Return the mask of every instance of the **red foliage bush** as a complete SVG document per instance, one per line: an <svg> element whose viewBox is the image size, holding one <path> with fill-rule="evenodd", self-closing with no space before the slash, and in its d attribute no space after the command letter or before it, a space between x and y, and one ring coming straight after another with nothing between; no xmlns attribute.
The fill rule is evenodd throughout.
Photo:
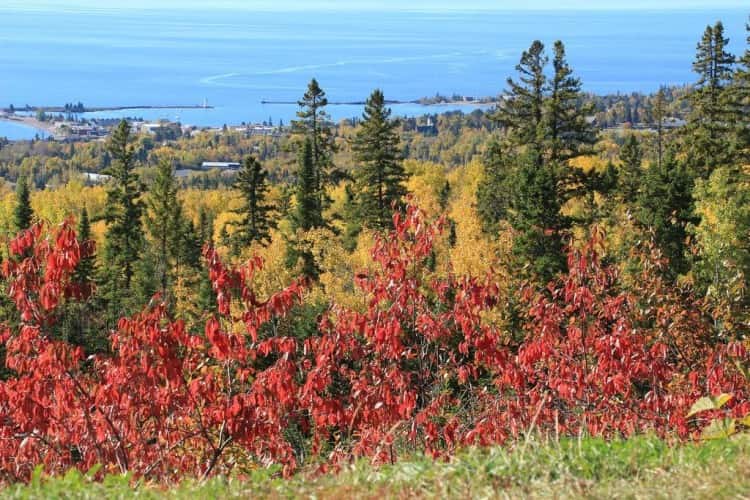
<svg viewBox="0 0 750 500"><path fill-rule="evenodd" d="M4 263L3 274L10 284L9 292L20 314L21 324L5 330L6 364L14 374L0 385L0 469L6 481L26 480L36 464L44 464L49 473L61 472L71 467L87 469L100 462L106 471L125 471L161 479L175 479L183 474L202 475L229 471L241 454L263 461L282 463L290 471L296 466L292 448L282 436L290 414L295 408L295 342L291 339L275 338L257 341L256 329L273 315L284 315L298 301L303 287L298 282L260 304L247 284L260 264L255 261L238 270L227 270L209 248L206 252L222 315L207 322L205 336L189 335L181 321L169 322L163 305L153 307L132 318L123 318L111 336L111 355L93 358L93 367L82 368L83 351L50 338L48 328L60 303L80 288L70 280L83 251L91 246L79 244L68 222L47 235L41 224L20 235L11 244L12 259ZM272 359L262 371L255 368L258 358ZM231 293L239 294L232 314ZM245 324L245 332L235 333L237 323Z"/></svg>
<svg viewBox="0 0 750 500"><path fill-rule="evenodd" d="M251 462L280 463L289 474L297 467L298 453L288 437L293 428L333 465L360 455L378 462L393 461L400 450L421 450L440 457L463 445L501 443L529 432L575 435L582 432L611 437L649 431L687 436L698 430L698 423L684 419L689 407L700 396L728 391L735 396L729 410L737 415L750 411L747 382L735 365L750 362L745 344L715 338L703 304L684 291L662 282L649 266L659 259L645 259L644 276L633 286L625 287L616 268L602 264L597 251L601 235L569 257L569 273L543 291L527 289L522 299L523 336L509 334L487 320L488 314L503 306L495 277L436 277L427 266L441 223L428 224L418 209L410 206L405 214L395 216L393 234L378 239L371 253L378 271L357 276L357 283L371 298L365 313L333 306L321 320L317 334L304 341L277 336L263 326L286 314L300 301L305 285L300 281L260 302L249 284L262 263L255 259L238 269L226 267L210 247L205 253L220 313L206 322L204 335L190 334L182 322L170 320L163 305L156 305L131 318L123 318L110 337L111 353L85 359L81 349L54 339L50 332L65 301L86 296L91 286L72 281L78 261L93 250L91 243L79 244L69 222L51 230L40 224L14 238L2 271L19 320L6 325L2 335L10 376L0 383L0 472L5 482L26 480L37 463L51 473L103 464L103 472L124 471L160 480L225 473Z"/></svg>

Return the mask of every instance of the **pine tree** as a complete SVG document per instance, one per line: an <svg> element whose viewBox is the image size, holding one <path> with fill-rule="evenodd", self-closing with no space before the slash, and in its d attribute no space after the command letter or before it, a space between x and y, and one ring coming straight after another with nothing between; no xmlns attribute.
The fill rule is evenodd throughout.
<svg viewBox="0 0 750 500"><path fill-rule="evenodd" d="M217 301L207 266L200 264L202 263L200 251L197 257L197 267L199 271L199 275L197 289L197 310L206 312L204 314L211 315L216 309L217 305ZM202 205L199 211L199 225L197 233L199 248L200 249L204 246L213 246L213 219Z"/></svg>
<svg viewBox="0 0 750 500"><path fill-rule="evenodd" d="M519 64L516 68L519 73L519 84L509 78L508 87L503 101L495 115L495 120L505 127L507 140L489 147L490 157L486 164L485 177L478 190L478 210L485 229L491 231L500 220L506 217L509 204L508 194L516 181L518 158L527 153L523 162L533 159L539 168L548 165L557 170L555 174L559 184L546 196L557 197L561 206L571 197L590 195L588 188L596 181L579 169L568 167L569 160L590 152L596 140L595 128L587 121L587 114L593 111L590 106L580 105L584 98L580 79L575 76L567 61L564 45L559 41L554 44L553 75L549 80L545 74L545 67L548 61L542 42L534 41L529 50L523 53Z"/></svg>
<svg viewBox="0 0 750 500"><path fill-rule="evenodd" d="M299 172L297 181L296 210L292 222L295 229L305 232L315 228L323 227L324 223L315 187L316 183L312 144L309 138L304 141L299 157ZM317 276L318 272L313 256L309 251L300 248L300 243L296 242L288 250L288 259L290 263L295 263L300 256L303 261L303 275L313 278Z"/></svg>
<svg viewBox="0 0 750 500"><path fill-rule="evenodd" d="M73 274L73 281L80 286L81 295L71 296L61 307L61 316L55 328L55 336L72 344L82 347L86 353L106 352L108 340L105 330L99 322L96 297L91 294L96 271L96 258L93 252L80 259ZM90 221L86 206L81 209L77 230L77 239L81 247L93 248L94 244L92 237Z"/></svg>
<svg viewBox="0 0 750 500"><path fill-rule="evenodd" d="M312 141L310 139L306 139L300 152L298 160L299 164L299 172L297 181L296 204L296 211L294 219L295 227L305 231L323 226L323 219L319 204L317 202L316 179L316 175L313 156Z"/></svg>
<svg viewBox="0 0 750 500"><path fill-rule="evenodd" d="M544 284L566 268L566 260L563 239L570 222L560 213L561 205L558 197L554 195L559 180L555 169L548 165L539 166L539 160L533 156L538 153L529 152L521 160L521 165L513 177L514 187L509 220L517 234L514 239L513 252L522 266L522 271Z"/></svg>
<svg viewBox="0 0 750 500"><path fill-rule="evenodd" d="M92 254L81 258L76 268L73 278L76 283L89 283L94 282L96 270L96 258L94 254ZM92 235L90 221L87 208L85 204L81 211L77 231L78 241L81 246L88 245L93 245Z"/></svg>
<svg viewBox="0 0 750 500"><path fill-rule="evenodd" d="M213 244L214 228L213 229L214 223L213 219L204 206L200 206L198 217L199 219L197 231L199 240L201 245L208 244Z"/></svg>
<svg viewBox="0 0 750 500"><path fill-rule="evenodd" d="M452 191L452 187L449 181L446 180L438 195L438 199L439 205L442 211L445 212L448 208Z"/></svg>
<svg viewBox="0 0 750 500"><path fill-rule="evenodd" d="M641 225L653 232L654 242L670 261L669 273L673 278L688 271L688 262L686 258L686 241L688 224L696 222L693 212L693 196L694 176L685 164L676 160L673 152L669 151L665 156L662 166L652 165L646 170L641 190L637 199L636 217Z"/></svg>
<svg viewBox="0 0 750 500"><path fill-rule="evenodd" d="M713 26L707 27L698 45L693 69L699 78L690 97L692 108L687 129L688 160L690 165L705 179L718 166L733 163L731 143L728 133L731 120L731 111L725 90L731 81L733 73L734 56L726 51L729 41L724 35L724 27L720 21Z"/></svg>
<svg viewBox="0 0 750 500"><path fill-rule="evenodd" d="M641 184L644 172L642 168L643 156L643 152L639 142L634 134L630 134L626 140L620 151L620 157L621 165L618 177L618 192L624 202L630 204L636 201Z"/></svg>
<svg viewBox="0 0 750 500"><path fill-rule="evenodd" d="M582 85L580 79L575 76L566 59L565 48L561 41L556 41L554 45L554 56L553 61L554 75L550 83L550 96L545 100L546 106L546 123L545 138L548 145L545 153L551 163L558 164L590 152L596 140L596 132L593 127L586 119L586 115L593 112L593 108L589 106L582 106L579 102L583 100Z"/></svg>
<svg viewBox="0 0 750 500"><path fill-rule="evenodd" d="M14 211L14 225L16 230L21 231L28 229L31 227L34 214L31 206L29 185L27 179L24 177L20 177L17 184L16 193L16 205Z"/></svg>
<svg viewBox="0 0 750 500"><path fill-rule="evenodd" d="M356 201L356 196L351 184L345 185L345 199L342 212L342 218L344 222L344 228L342 236L342 240L344 247L347 251L351 252L356 248L358 237L362 230L362 227L360 222L361 218L359 212L359 207Z"/></svg>
<svg viewBox="0 0 750 500"><path fill-rule="evenodd" d="M366 101L363 119L352 144L355 159L359 164L355 174L355 195L361 224L365 227L384 230L391 226L393 208L397 208L402 199L407 193L404 183L408 177L403 167L399 145L398 122L390 118L391 110L386 108L383 92L376 89Z"/></svg>
<svg viewBox="0 0 750 500"><path fill-rule="evenodd" d="M149 236L157 278L162 295L166 300L169 288L174 278L173 269L176 255L179 250L182 219L181 205L177 197L178 187L171 163L164 159L159 163L154 181L146 196L147 215L146 220L146 229Z"/></svg>
<svg viewBox="0 0 750 500"><path fill-rule="evenodd" d="M179 277L183 269L195 270L199 270L201 266L201 255L204 242L198 230L192 220L186 217L181 213L178 219L180 223L177 229L177 250L175 253L175 267L176 273Z"/></svg>
<svg viewBox="0 0 750 500"><path fill-rule="evenodd" d="M131 286L136 266L143 254L144 245L142 221L143 209L141 198L141 187L138 176L134 172L134 156L129 123L123 120L114 130L107 147L112 159L110 167L104 173L113 177L107 191L107 203L104 215L106 227L102 272L102 294L108 305L109 311L108 320L113 322L135 305L135 298L132 294Z"/></svg>
<svg viewBox="0 0 750 500"><path fill-rule="evenodd" d="M737 132L737 146L741 157L741 161L745 163L750 163L750 22L746 24L747 38L746 36L747 47L744 53L738 60L739 65L734 77L734 87L733 92L735 129Z"/></svg>
<svg viewBox="0 0 750 500"><path fill-rule="evenodd" d="M245 160L237 176L235 187L241 192L244 202L242 207L233 212L240 216L240 220L235 226L235 231L233 235L233 246L235 253L239 253L239 249L255 242L265 246L270 242L270 230L276 226L271 217L274 208L267 202L267 173L256 158L248 156Z"/></svg>
<svg viewBox="0 0 750 500"><path fill-rule="evenodd" d="M495 120L506 128L512 142L516 145L532 147L538 151L542 151L544 107L545 94L547 87L547 79L544 72L548 59L544 52L544 45L536 39L528 50L523 52L519 64L515 67L519 74L519 83L509 77L507 81L508 88L505 93L504 98L495 115Z"/></svg>
<svg viewBox="0 0 750 500"><path fill-rule="evenodd" d="M334 167L333 158L336 147L330 123L331 119L325 110L328 100L325 93L320 87L316 79L312 79L302 99L298 103L300 109L297 113L298 120L292 121L292 131L303 138L300 150L304 147L304 140L310 141L315 197L318 212L322 213L329 206L330 202L326 189L329 184L337 182L342 174Z"/></svg>

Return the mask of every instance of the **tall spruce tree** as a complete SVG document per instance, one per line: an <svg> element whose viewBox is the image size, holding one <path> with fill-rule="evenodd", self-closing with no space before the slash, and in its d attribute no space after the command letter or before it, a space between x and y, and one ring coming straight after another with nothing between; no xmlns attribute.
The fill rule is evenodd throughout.
<svg viewBox="0 0 750 500"><path fill-rule="evenodd" d="M506 129L511 140L515 145L532 147L538 151L542 151L544 108L545 94L547 87L547 79L544 72L548 59L544 51L544 44L537 39L531 45L529 49L523 52L519 64L515 67L519 75L518 82L509 77L507 81L508 88L505 93L504 97L495 114L495 120ZM541 155L537 155L540 162Z"/></svg>
<svg viewBox="0 0 750 500"><path fill-rule="evenodd" d="M493 141L488 149L485 161L485 175L477 190L478 209L484 230L491 232L495 230L499 222L508 217L508 210L513 202L512 196L516 181L515 177L519 172L519 155L527 152L524 163L531 159L537 162L536 167L540 169L543 165L543 150L545 139L545 102L548 86L545 68L549 61L542 42L536 39L522 55L515 69L518 74L518 80L509 77L502 100L493 116L493 120L504 129L503 141Z"/></svg>
<svg viewBox="0 0 750 500"><path fill-rule="evenodd" d="M233 235L233 248L235 253L239 253L239 249L255 242L265 246L270 242L270 230L277 226L271 216L275 208L267 202L268 185L267 180L267 173L263 168L260 162L253 156L247 156L237 176L235 187L241 192L243 199L243 206L233 212L240 216L239 222L235 226L235 231Z"/></svg>
<svg viewBox="0 0 750 500"><path fill-rule="evenodd" d="M199 277L197 287L197 309L207 315L213 314L216 310L217 304L217 300L210 277L208 266L202 265L201 256L199 251L196 264L199 271ZM214 223L213 218L203 205L199 210L199 219L197 231L197 240L200 250L205 246L211 247L214 245L213 236L213 227Z"/></svg>
<svg viewBox="0 0 750 500"><path fill-rule="evenodd" d="M336 146L332 129L330 116L325 112L328 101L326 95L314 77L309 84L307 90L298 104L300 109L297 113L298 120L292 122L292 132L301 136L300 150L304 147L305 139L310 141L312 163L314 175L315 198L318 212L322 213L330 205L330 199L327 194L326 188L331 183L337 182L341 176L341 172L334 167L333 156L336 150Z"/></svg>
<svg viewBox="0 0 750 500"><path fill-rule="evenodd" d="M342 210L342 218L344 222L344 228L341 236L344 247L347 251L352 252L357 246L358 237L362 230L361 219L355 193L351 184L346 184L345 189L345 198Z"/></svg>
<svg viewBox="0 0 750 500"><path fill-rule="evenodd" d="M401 152L399 146L398 122L390 118L391 110L385 106L385 99L382 90L375 90L367 100L361 124L352 143L354 158L359 163L354 175L355 179L354 188L355 199L358 206L357 212L362 225L369 228L383 230L390 228L392 224L392 212L402 201L407 192L404 182L409 178L403 167Z"/></svg>
<svg viewBox="0 0 750 500"><path fill-rule="evenodd" d="M319 204L317 202L316 179L316 174L313 157L312 140L306 139L298 157L299 171L297 180L296 201L296 210L294 218L295 227L305 231L323 226L323 219Z"/></svg>
<svg viewBox="0 0 750 500"><path fill-rule="evenodd" d="M734 79L734 96L733 100L735 109L734 118L737 137L737 145L741 160L745 163L750 163L750 21L746 25L746 30L747 34L746 39L747 46L743 54L738 60L738 67Z"/></svg>
<svg viewBox="0 0 750 500"><path fill-rule="evenodd" d="M596 141L596 132L592 124L587 121L587 114L593 113L593 107L582 105L583 97L581 80L575 76L567 61L564 44L560 41L556 41L554 45L553 65L554 73L549 85L550 89L549 96L545 101L546 105L546 125L544 133L547 145L545 155L551 163L559 165L568 160L590 152L593 145Z"/></svg>
<svg viewBox="0 0 750 500"><path fill-rule="evenodd" d="M150 238L151 250L153 257L153 264L156 270L157 278L162 295L166 299L174 277L174 269L176 258L180 249L180 239L182 227L182 208L177 196L178 188L171 163L167 160L163 160L158 165L154 181L146 196L147 217L145 226Z"/></svg>
<svg viewBox="0 0 750 500"><path fill-rule="evenodd" d="M73 278L76 283L90 283L95 280L96 264L96 256L92 253L91 255L85 256L80 259L75 271ZM77 231L78 240L80 245L93 245L90 219L85 204L81 211L78 224Z"/></svg>
<svg viewBox="0 0 750 500"><path fill-rule="evenodd" d="M306 232L315 228L323 227L324 223L317 197L316 182L312 144L308 137L304 142L298 158L299 170L297 181L296 202L296 210L292 219L294 229ZM303 260L303 273L309 277L316 277L318 273L312 254L305 249L301 249L298 241L294 246L289 249L289 261L294 264L300 256Z"/></svg>
<svg viewBox="0 0 750 500"><path fill-rule="evenodd" d="M84 294L71 297L62 305L61 317L56 327L58 330L55 335L67 342L82 347L86 353L106 352L108 341L105 329L101 328L100 319L97 314L98 304L95 295ZM92 251L90 254L80 259L73 274L73 281L82 286L81 291L93 292L91 287L96 277L96 257ZM87 246L92 248L94 244L87 208L84 206L81 211L77 228L77 238L80 246Z"/></svg>
<svg viewBox="0 0 750 500"><path fill-rule="evenodd" d="M621 165L618 177L618 193L623 201L628 204L635 203L641 185L644 172L642 168L643 158L643 151L638 140L634 134L630 134L626 140L620 151L620 157Z"/></svg>
<svg viewBox="0 0 750 500"><path fill-rule="evenodd" d="M653 164L646 170L640 192L637 199L636 218L641 225L653 232L654 242L670 262L668 274L673 278L688 271L688 262L686 254L687 225L697 223L693 211L693 198L692 194L695 178L691 170L682 162L677 161L673 151L667 151L661 168Z"/></svg>
<svg viewBox="0 0 750 500"><path fill-rule="evenodd" d="M572 221L560 213L560 208L572 197L581 196L593 201L593 190L604 189L605 179L570 166L569 160L589 152L596 139L595 131L586 119L588 108L580 104L583 99L580 80L574 76L566 58L564 44L555 42L552 77L548 79L544 72L548 60L542 42L536 41L523 53L518 67L519 81L508 79L508 89L494 117L506 130L505 140L491 149L495 156L486 162L485 176L477 192L478 210L485 230L494 230L501 219L509 220L516 231L513 251L538 279L548 279L564 268L565 260L563 240Z"/></svg>
<svg viewBox="0 0 750 500"><path fill-rule="evenodd" d="M198 226L197 231L199 240L202 245L209 244L213 244L214 230L214 221L212 216L208 211L205 206L201 205L198 214Z"/></svg>
<svg viewBox="0 0 750 500"><path fill-rule="evenodd" d="M107 147L112 160L110 167L104 173L113 177L107 188L107 203L104 214L106 228L101 282L102 294L108 305L110 323L117 321L118 317L135 306L131 286L136 267L143 253L144 244L142 218L143 212L143 204L141 199L142 189L139 178L135 172L134 149L131 143L131 129L127 121L123 120L114 130Z"/></svg>
<svg viewBox="0 0 750 500"><path fill-rule="evenodd" d="M732 80L735 57L726 50L730 40L725 38L723 24L719 21L713 26L708 26L697 46L696 58L693 64L693 70L699 77L690 96L692 109L689 117L687 130L687 151L689 164L702 178L707 178L716 166L731 164L733 160L731 142L728 134L731 121L731 109L725 90Z"/></svg>
<svg viewBox="0 0 750 500"><path fill-rule="evenodd" d="M34 214L31 205L29 184L25 176L18 179L16 190L16 204L14 210L14 226L17 231L22 231L31 227Z"/></svg>
<svg viewBox="0 0 750 500"><path fill-rule="evenodd" d="M554 195L559 180L555 169L550 165L539 166L539 160L533 156L539 154L531 150L521 158L521 162L514 179L514 187L509 220L518 235L514 238L513 252L521 266L521 272L544 284L566 268L566 259L563 240L570 222L560 213L561 206L559 198Z"/></svg>

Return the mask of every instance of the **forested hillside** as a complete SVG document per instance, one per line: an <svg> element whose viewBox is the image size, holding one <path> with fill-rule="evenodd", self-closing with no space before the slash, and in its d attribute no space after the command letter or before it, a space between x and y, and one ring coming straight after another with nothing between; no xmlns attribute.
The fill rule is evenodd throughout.
<svg viewBox="0 0 750 500"><path fill-rule="evenodd" d="M332 471L363 457L376 466L421 454L446 459L470 446L525 449L533 435L551 441L588 435L608 440L648 434L659 443L730 437L750 429L750 66L750 23L743 54L730 54L723 24L709 25L697 45L692 86L657 88L653 95L594 96L585 92L562 42L532 42L505 83L498 74L499 104L491 109L410 119L394 117L381 90L371 92L361 118L331 123L324 84L313 79L301 93L296 120L273 135L256 136L229 129L166 138L137 133L123 120L105 142L57 143L50 141L3 143L0 150L2 257L0 416L0 480L5 483L29 481L40 463L47 474L94 470L93 477L122 473L161 483L220 475L244 477L266 466L286 477L301 471ZM198 171L175 174L207 161L241 162L238 172Z"/></svg>

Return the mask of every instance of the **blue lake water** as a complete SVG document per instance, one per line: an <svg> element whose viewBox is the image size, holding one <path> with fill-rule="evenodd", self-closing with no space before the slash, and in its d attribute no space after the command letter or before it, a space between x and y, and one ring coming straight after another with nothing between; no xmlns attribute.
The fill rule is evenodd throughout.
<svg viewBox="0 0 750 500"><path fill-rule="evenodd" d="M0 120L0 136L12 140L24 140L33 138L37 136L40 138L45 138L49 135L43 130L41 130L21 124L10 122Z"/></svg>
<svg viewBox="0 0 750 500"><path fill-rule="evenodd" d="M148 119L165 118L195 125L218 125L293 118L295 105L262 105L261 100L297 100L312 76L317 78L332 101L363 101L374 87L382 88L389 99L408 100L441 93L477 96L498 95L522 52L537 37L550 46L556 38L565 41L570 61L587 90L598 92L654 91L661 84L681 84L695 80L690 68L697 42L706 25L722 18L736 54L744 50L746 12L734 10L626 12L453 12L449 13L363 12L262 12L214 10L147 11L131 10L71 11L27 11L0 6L0 104L58 105L80 101L90 106L125 105L177 105L209 103L216 109L176 110L144 110L102 114L106 116L138 115ZM401 105L394 107L394 113L407 116L454 108ZM360 106L332 106L329 110L335 119L360 115ZM7 135L12 126L0 123L0 135Z"/></svg>

